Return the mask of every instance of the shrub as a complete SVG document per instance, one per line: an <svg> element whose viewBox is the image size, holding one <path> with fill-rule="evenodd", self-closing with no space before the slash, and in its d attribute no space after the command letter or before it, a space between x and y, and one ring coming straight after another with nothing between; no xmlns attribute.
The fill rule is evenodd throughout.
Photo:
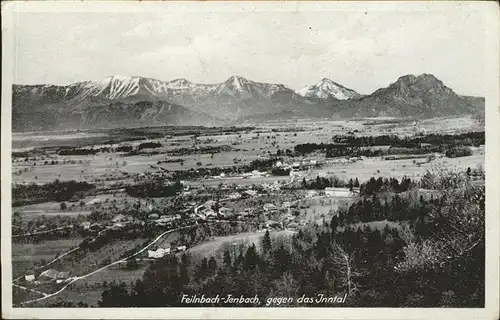
<svg viewBox="0 0 500 320"><path fill-rule="evenodd" d="M446 157L452 158L459 157L468 156L472 155L472 151L471 148L463 146L459 147L454 147L446 151Z"/></svg>

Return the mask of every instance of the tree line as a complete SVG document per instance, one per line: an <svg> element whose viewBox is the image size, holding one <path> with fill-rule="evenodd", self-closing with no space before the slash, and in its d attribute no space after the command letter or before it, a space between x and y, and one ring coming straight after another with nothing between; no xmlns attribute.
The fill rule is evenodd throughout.
<svg viewBox="0 0 500 320"><path fill-rule="evenodd" d="M128 186L125 188L125 192L129 195L133 197L143 198L166 197L170 197L174 196L184 188L180 181L176 181L171 184L165 184L165 181L159 179L153 180L134 185Z"/></svg>
<svg viewBox="0 0 500 320"><path fill-rule="evenodd" d="M388 146L406 148L416 148L421 147L422 144L444 145L453 146L473 146L477 147L485 144L485 131L480 132L470 132L458 134L447 134L433 133L409 137L402 137L395 135L365 136L343 135L336 135L331 139L336 143L340 143L352 146L364 147L373 146Z"/></svg>
<svg viewBox="0 0 500 320"><path fill-rule="evenodd" d="M95 189L96 185L85 182L79 182L74 180L66 181L59 181L57 178L56 181L40 185L33 183L25 185L23 184L15 184L12 188L12 198L13 206L20 206L28 204L39 203L54 201L60 202L69 200L76 195L84 193Z"/></svg>

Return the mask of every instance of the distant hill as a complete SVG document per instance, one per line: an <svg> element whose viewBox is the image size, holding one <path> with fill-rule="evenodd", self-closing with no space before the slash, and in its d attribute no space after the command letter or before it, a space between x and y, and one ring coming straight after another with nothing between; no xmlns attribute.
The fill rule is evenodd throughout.
<svg viewBox="0 0 500 320"><path fill-rule="evenodd" d="M214 84L196 84L184 79L178 79L167 82L148 78L132 76L115 76L95 81L79 82L64 86L48 85L14 85L12 110L13 122L13 131L24 131L78 129L147 125L207 125L236 124L240 121L261 121L301 118L321 118L332 119L382 116L427 118L440 116L484 113L484 98L479 97L459 96L432 75L424 74L419 76L407 75L386 87L365 96L325 78L315 84L296 91L281 84L262 83L235 76L222 83Z"/></svg>
<svg viewBox="0 0 500 320"><path fill-rule="evenodd" d="M406 75L399 78L387 87L379 89L369 95L361 97L360 99L335 104L336 111L344 117L375 117L379 116L406 117L428 118L452 115L475 114L481 109L484 109L484 98L481 104L481 98L465 98L456 94L453 90L446 86L438 79L434 76L429 74L423 74L418 76L410 75Z"/></svg>

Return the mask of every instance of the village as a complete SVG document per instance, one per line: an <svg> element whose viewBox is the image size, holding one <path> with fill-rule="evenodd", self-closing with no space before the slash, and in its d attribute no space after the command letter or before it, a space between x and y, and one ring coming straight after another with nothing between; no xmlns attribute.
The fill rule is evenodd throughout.
<svg viewBox="0 0 500 320"><path fill-rule="evenodd" d="M282 182L264 183L260 185L237 186L221 183L217 188L217 200L210 199L201 203L194 201L183 202L180 206L176 207L177 214L161 214L154 204L154 200L145 200L138 210L143 210L138 219L138 215L119 213L115 215L108 221L83 221L78 225L70 225L66 227L76 229L88 239L95 239L108 232L123 232L146 228L150 229L163 230L175 229L182 225L193 223L197 224L209 221L235 221L252 223L258 221L257 232L288 230L295 233L302 227L309 223L316 223L312 218L306 219L305 210L308 206L302 203L307 200L322 199L330 199L329 204L352 198L359 194L359 187L346 188L336 187L326 187L323 191L309 190L305 192L299 192L290 188L294 177L300 176L301 171L291 171L289 182ZM24 282L36 286L49 283L62 284L67 283L77 278L71 276L71 271L63 271L50 268L36 272L29 272L23 276ZM168 255L184 252L188 249L186 245L177 245L168 243L154 244L135 259L139 261L161 259ZM198 186L185 186L179 196L181 198L196 198L205 194L207 190ZM275 167L288 167L298 169L302 168L299 163L288 166L278 162ZM39 225L36 232L47 232L45 225ZM252 176L265 176L267 173L251 172ZM101 201L93 201L90 205L99 207ZM278 194L280 201L272 201ZM256 203L264 203L255 207ZM317 165L314 161L311 165ZM253 204L248 206L244 203Z"/></svg>

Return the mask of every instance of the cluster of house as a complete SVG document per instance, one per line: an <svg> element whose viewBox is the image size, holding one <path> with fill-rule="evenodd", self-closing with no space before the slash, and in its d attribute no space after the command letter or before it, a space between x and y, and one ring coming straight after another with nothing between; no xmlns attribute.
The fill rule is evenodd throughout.
<svg viewBox="0 0 500 320"><path fill-rule="evenodd" d="M244 198L250 198L254 197L258 195L258 192L254 190L250 189L240 192L236 191L231 193L228 195L228 199L235 200L241 199Z"/></svg>
<svg viewBox="0 0 500 320"><path fill-rule="evenodd" d="M287 212L283 214L280 218L281 222L271 220L267 220L265 224L267 229L284 229L284 228L288 230L297 231L299 227L307 224L307 221L303 219L298 221L298 218L291 213L290 208L298 206L289 202L284 202L280 208L283 209L287 211ZM271 214L279 212L281 210L277 206L271 203L266 203L263 207L265 214Z"/></svg>
<svg viewBox="0 0 500 320"><path fill-rule="evenodd" d="M251 179L265 177L269 176L269 173L265 172L261 172L257 170L253 170L252 172L244 173L242 175L243 178Z"/></svg>
<svg viewBox="0 0 500 320"><path fill-rule="evenodd" d="M335 164L345 164L354 163L358 161L364 160L365 158L364 156L361 156L357 157L339 158L331 160L330 159L330 163Z"/></svg>
<svg viewBox="0 0 500 320"><path fill-rule="evenodd" d="M28 282L32 282L36 284L47 283L55 282L56 283L61 283L66 282L70 280L70 272L68 271L60 271L53 269L47 269L39 274L36 278L35 273L29 274L24 276L25 281Z"/></svg>
<svg viewBox="0 0 500 320"><path fill-rule="evenodd" d="M264 183L261 185L264 190L269 191L279 191L281 188L281 184L277 181L272 182L274 183Z"/></svg>
<svg viewBox="0 0 500 320"><path fill-rule="evenodd" d="M174 221L179 220L182 218L180 214L170 215L159 215L155 213L151 213L153 214L148 215L148 220L152 221L153 222L157 225L161 226L165 226L165 225Z"/></svg>
<svg viewBox="0 0 500 320"><path fill-rule="evenodd" d="M115 216L114 216L111 222L111 225L108 226L107 229L115 230L119 230L127 225L136 223L134 224L145 225L144 221L134 219L132 216L128 215L119 214Z"/></svg>
<svg viewBox="0 0 500 320"><path fill-rule="evenodd" d="M199 218L206 219L215 219L219 217L229 217L233 215L234 214L234 210L230 208L225 207L221 207L217 209L216 206L217 202L213 200L209 200L204 203L202 208L198 210L197 214Z"/></svg>
<svg viewBox="0 0 500 320"><path fill-rule="evenodd" d="M284 169L296 169L307 168L315 166L321 164L319 160L313 159L304 159L299 162L294 162L290 164L285 163L281 161L277 161L275 164L276 167Z"/></svg>
<svg viewBox="0 0 500 320"><path fill-rule="evenodd" d="M112 230L119 230L127 225L135 224L140 225L145 225L146 222L141 220L135 219L130 215L118 214L111 219L111 223L105 228ZM182 218L180 214L170 215L161 215L154 213L148 215L147 220L158 225L165 225L168 223L178 220ZM96 225L91 225L90 222L82 222L81 227L85 230L93 230L91 229L98 226Z"/></svg>
<svg viewBox="0 0 500 320"><path fill-rule="evenodd" d="M180 246L173 248L168 244L164 245L158 246L154 248L148 249L148 258L155 259L163 258L163 257L172 253L176 253L185 251L188 248L185 246Z"/></svg>
<svg viewBox="0 0 500 320"><path fill-rule="evenodd" d="M238 219L242 219L246 217L253 216L254 210L253 208L246 208L242 210L237 210L227 207L223 206L218 208L216 207L217 202L213 200L208 200L196 211L195 216L204 220L207 219L228 218L235 217ZM232 196L236 198L236 195Z"/></svg>
<svg viewBox="0 0 500 320"><path fill-rule="evenodd" d="M298 231L300 227L306 225L307 221L303 219L299 221L296 221L296 218L288 214L284 218L282 222L278 222L273 220L267 220L265 224L265 228L268 230L272 230L275 229L279 230L286 229L292 231Z"/></svg>

